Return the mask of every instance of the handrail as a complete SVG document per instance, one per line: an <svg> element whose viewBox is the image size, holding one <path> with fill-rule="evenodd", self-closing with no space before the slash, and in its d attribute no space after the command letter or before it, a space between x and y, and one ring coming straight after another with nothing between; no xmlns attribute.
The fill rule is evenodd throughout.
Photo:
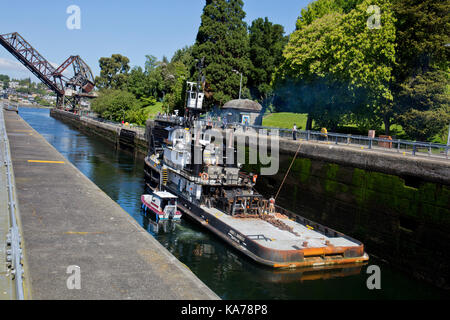
<svg viewBox="0 0 450 320"><path fill-rule="evenodd" d="M450 145L441 144L429 142L413 141L409 141L398 139L373 138L366 136L346 134L330 132L324 133L318 131L306 130L297 130L297 140L316 141L324 140L328 143L333 143L337 145L354 145L369 149L373 149L378 147L378 150L394 149L394 145L398 153L410 154L414 156L421 153L420 149L426 148L429 156L433 155L433 149L438 152L437 158L442 159L449 159ZM292 138L293 129L291 129L252 125L245 125L234 122L226 124L213 119L200 119L199 122L203 125L209 124L216 128L224 127L231 128L245 132L250 128L257 130L267 130L267 132L277 131L280 138ZM178 122L180 117L165 115L159 115L154 119L169 122Z"/></svg>
<svg viewBox="0 0 450 320"><path fill-rule="evenodd" d="M24 300L23 277L24 270L22 264L22 260L23 256L21 246L21 239L19 227L17 221L17 206L15 201L16 197L14 188L14 178L12 172L12 165L9 148L9 143L7 135L3 112L3 108L0 108L0 128L3 132L4 148L5 162L7 181L8 194L9 200L10 222L11 226L7 238L7 245L11 247L7 251L7 261L11 263L11 273L14 277L16 290L16 296L18 300Z"/></svg>

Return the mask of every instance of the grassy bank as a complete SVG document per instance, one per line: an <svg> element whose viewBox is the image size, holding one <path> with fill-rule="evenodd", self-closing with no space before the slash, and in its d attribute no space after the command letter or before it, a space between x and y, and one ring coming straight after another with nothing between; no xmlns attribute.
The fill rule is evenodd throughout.
<svg viewBox="0 0 450 320"><path fill-rule="evenodd" d="M307 114L287 113L273 113L263 118L263 126L271 127L282 128L292 129L294 124L296 124L298 129L305 129L307 120Z"/></svg>
<svg viewBox="0 0 450 320"><path fill-rule="evenodd" d="M263 117L263 126L271 127L292 129L295 122L299 130L306 130L307 114L287 113L273 113ZM356 125L348 124L336 130L338 133L368 136L368 131L357 127ZM392 124L390 130L390 134L393 138L406 140L410 140L400 124ZM438 134L429 141L442 144L447 144L447 137ZM376 136L385 135L385 127L383 123L379 128L374 128L376 131ZM321 130L315 127L315 123L313 121L313 129L316 130Z"/></svg>
<svg viewBox="0 0 450 320"><path fill-rule="evenodd" d="M149 118L152 119L159 113L157 112L163 113L163 103L161 102L156 102L156 104L149 106L145 108L145 112L147 113Z"/></svg>

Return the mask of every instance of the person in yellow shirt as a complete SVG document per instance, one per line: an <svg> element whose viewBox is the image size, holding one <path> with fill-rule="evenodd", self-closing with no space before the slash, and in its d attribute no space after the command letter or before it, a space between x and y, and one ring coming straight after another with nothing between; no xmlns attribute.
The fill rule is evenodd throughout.
<svg viewBox="0 0 450 320"><path fill-rule="evenodd" d="M321 131L321 140L326 141L328 141L328 137L327 133L328 133L326 128L322 128Z"/></svg>

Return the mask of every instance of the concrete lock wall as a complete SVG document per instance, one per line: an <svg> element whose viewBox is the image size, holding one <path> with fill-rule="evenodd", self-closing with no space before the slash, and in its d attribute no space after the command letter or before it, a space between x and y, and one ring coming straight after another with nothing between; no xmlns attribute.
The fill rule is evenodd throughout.
<svg viewBox="0 0 450 320"><path fill-rule="evenodd" d="M72 113L55 109L50 109L50 115L54 118L60 120L65 123L72 125L79 130L88 134L96 135L104 138L118 146L129 148L141 153L146 154L148 149L147 143L146 132L128 127L123 128L119 125L97 121L93 119L85 117L81 117Z"/></svg>
<svg viewBox="0 0 450 320"><path fill-rule="evenodd" d="M404 177L316 159L303 156L295 160L277 201L281 205L305 217L345 233L363 242L369 254L384 259L415 277L429 281L438 286L446 288L450 288L450 232L450 185L429 181L416 177ZM276 176L259 177L256 189L268 197L276 194L294 156L283 154L280 159L280 170ZM258 172L258 165L245 168L249 171Z"/></svg>
<svg viewBox="0 0 450 320"><path fill-rule="evenodd" d="M367 252L390 262L413 276L429 281L440 287L450 288L450 203L450 161L379 153L341 146L307 142L302 142L301 148L277 202L283 206L305 217L345 233L362 241L366 246ZM259 176L256 190L269 197L276 194L297 149L299 143L289 140L280 140L280 169L275 176ZM52 110L51 115L75 126L85 132L96 134L116 143L120 137L120 128L89 119L89 121L77 118L69 113ZM147 153L147 138L143 134L135 138L134 146L139 152ZM247 172L260 172L260 164L244 166ZM154 125L154 121L147 121L147 130Z"/></svg>

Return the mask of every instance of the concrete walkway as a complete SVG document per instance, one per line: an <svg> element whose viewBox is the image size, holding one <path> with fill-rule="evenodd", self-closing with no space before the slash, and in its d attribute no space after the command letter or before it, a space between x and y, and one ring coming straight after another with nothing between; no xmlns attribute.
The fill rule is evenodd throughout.
<svg viewBox="0 0 450 320"><path fill-rule="evenodd" d="M15 113L5 111L5 120L10 144L23 231L23 235L33 299L151 299L163 300L180 299L193 300L220 299L212 291L139 225L135 220L51 146L48 142ZM67 273L69 266L76 266L80 268L81 289L68 289L68 278L73 279L75 273Z"/></svg>

